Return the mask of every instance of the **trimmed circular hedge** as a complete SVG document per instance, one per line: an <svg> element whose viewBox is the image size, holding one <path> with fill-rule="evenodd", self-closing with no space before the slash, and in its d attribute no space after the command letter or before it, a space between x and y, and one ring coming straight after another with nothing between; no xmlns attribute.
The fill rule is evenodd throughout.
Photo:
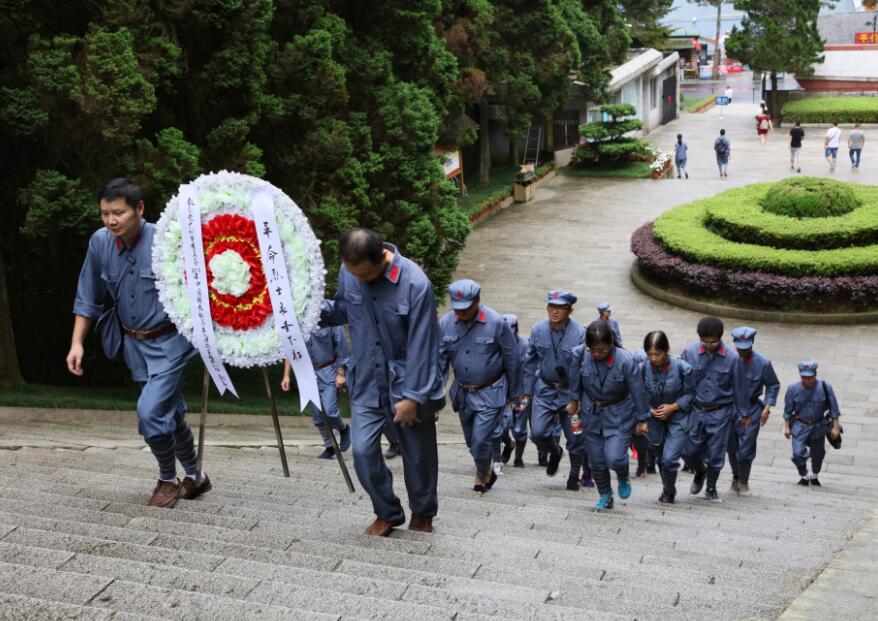
<svg viewBox="0 0 878 621"><path fill-rule="evenodd" d="M719 300L738 306L745 304L754 307L784 311L830 312L846 311L859 312L874 310L878 305L878 276L805 277L799 278L755 271L741 272L691 262L667 252L654 235L653 223L647 223L636 230L631 237L631 249L644 276L666 288L675 289L688 296L703 296L710 300Z"/></svg>
<svg viewBox="0 0 878 621"><path fill-rule="evenodd" d="M767 213L759 204L759 197L764 195L773 184L763 183L725 192L712 198L707 208L707 227L728 241L791 249L814 250L841 248L878 243L878 191L868 186L852 185L848 189L860 205L848 213L836 217L798 218Z"/></svg>
<svg viewBox="0 0 878 621"><path fill-rule="evenodd" d="M765 211L778 215L796 218L817 218L842 215L850 212L859 206L860 202L855 194L846 184L834 180L811 177L787 179L771 185L760 200L760 204Z"/></svg>
<svg viewBox="0 0 878 621"><path fill-rule="evenodd" d="M761 245L755 240L746 243L723 238L720 229L711 230L708 210L713 205L726 204L726 201L745 203L760 195L750 186L677 207L666 212L655 221L654 228L655 236L669 252L696 263L712 265L738 271L754 271L793 276L833 276L878 274L878 244L813 250L782 248ZM866 192L878 192L878 188L864 187ZM811 219L811 225L816 227L818 219Z"/></svg>

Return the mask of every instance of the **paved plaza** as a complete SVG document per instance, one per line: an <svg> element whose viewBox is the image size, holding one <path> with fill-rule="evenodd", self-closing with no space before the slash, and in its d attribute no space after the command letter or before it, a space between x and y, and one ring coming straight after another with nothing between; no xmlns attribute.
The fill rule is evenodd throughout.
<svg viewBox="0 0 878 621"><path fill-rule="evenodd" d="M875 618L878 603L878 326L816 326L757 323L756 349L770 357L784 386L796 380L795 362L813 356L839 396L845 430L843 451L829 451L822 488L799 488L778 407L763 430L751 478L752 496L737 498L728 493L728 468L720 477L721 505L687 495L688 475L680 476L678 505L659 506L659 478L635 479L633 495L605 514L592 512L596 491L567 492L563 475L547 479L529 445L524 470L509 468L484 498L470 492L472 463L453 412L445 411L440 419L440 510L431 536L397 529L387 540L360 534L373 515L368 497L360 490L348 495L336 463L316 460L319 438L307 418L284 419L292 478L283 478L268 417L210 416L206 462L215 490L197 501L181 501L173 511L145 507L156 465L137 434L134 414L0 409L0 475L0 619L419 619L777 619ZM580 296L574 319L589 322L599 301L611 301L626 344L633 349L648 330L665 329L675 352L694 337L698 315L646 297L629 282L631 231L671 207L736 186L789 176L786 129L775 131L761 148L752 125L756 107L744 103L702 114L688 115L647 137L666 151L680 131L689 143L689 181L556 179L540 187L535 202L505 210L473 230L456 275L481 282L484 302L498 310L518 313L523 333L545 316L545 290L565 287ZM878 130L869 128L862 169L853 172L842 158L834 178L878 184ZM821 149L824 128L807 128L802 174L830 176ZM729 179L718 178L711 143L722 126L733 143ZM391 462L398 493L405 499L399 459ZM746 322L728 319L727 329Z"/></svg>

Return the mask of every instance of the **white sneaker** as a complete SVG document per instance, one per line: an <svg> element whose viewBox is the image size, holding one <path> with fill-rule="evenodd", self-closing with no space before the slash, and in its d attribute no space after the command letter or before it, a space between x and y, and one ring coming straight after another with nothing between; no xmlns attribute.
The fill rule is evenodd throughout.
<svg viewBox="0 0 878 621"><path fill-rule="evenodd" d="M503 466L502 462L494 462L493 465L493 470L495 474L499 476L503 474Z"/></svg>

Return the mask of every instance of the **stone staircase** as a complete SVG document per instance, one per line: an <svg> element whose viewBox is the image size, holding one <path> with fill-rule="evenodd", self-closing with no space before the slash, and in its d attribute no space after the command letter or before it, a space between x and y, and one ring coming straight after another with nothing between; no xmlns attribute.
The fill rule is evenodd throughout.
<svg viewBox="0 0 878 621"><path fill-rule="evenodd" d="M482 498L470 491L471 459L462 445L441 445L440 512L431 536L399 529L388 539L365 537L361 532L373 516L368 498L360 491L348 495L335 463L313 459L314 447L289 448L291 479L282 478L275 448L209 448L206 461L215 489L200 500L180 502L172 511L144 506L154 472L153 458L144 450L116 448L0 450L0 619L364 619L626 619L773 619L817 576L877 502L878 490L848 475L826 475L823 489L795 487L792 467L755 466L752 479L755 496L711 504L684 493L690 477L681 476L679 503L668 508L655 502L661 488L657 476L635 480L633 496L609 513L593 513L594 491L568 492L562 476L549 480L533 462L536 452L529 446L526 470L508 468L494 489ZM404 498L400 460L391 461L398 493Z"/></svg>

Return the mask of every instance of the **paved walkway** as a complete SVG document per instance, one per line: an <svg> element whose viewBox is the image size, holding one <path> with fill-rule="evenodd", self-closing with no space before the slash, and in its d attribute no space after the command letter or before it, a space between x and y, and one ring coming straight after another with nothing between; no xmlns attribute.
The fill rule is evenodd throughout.
<svg viewBox="0 0 878 621"><path fill-rule="evenodd" d="M831 452L822 488L799 489L776 413L762 433L751 498L729 497L727 472L720 478L724 504L709 504L682 491L675 506L658 506L660 483L655 477L635 480L633 496L607 515L591 512L595 491L567 492L562 477L547 479L528 447L525 470L510 469L484 498L470 492L472 464L453 414L444 413L440 423L440 512L432 536L400 530L386 540L361 535L372 514L364 493L348 494L335 463L316 460L317 438L306 419L283 419L292 477L283 479L268 417L210 416L206 465L215 485L213 493L169 511L145 507L156 466L137 435L133 414L0 409L0 525L0 621L7 619L347 619L774 619L825 619L831 614L874 618L876 585L876 507L878 503L878 356L873 349L878 326L822 328L761 324L756 346L773 359L784 384L795 380L795 360L808 355L821 360L823 375L835 384L845 417L845 449ZM499 310L519 313L524 331L544 316L545 289L565 286L580 295L578 319L588 321L597 302L610 299L629 345L650 329L665 328L676 350L692 337L697 316L642 296L629 282L628 236L638 225L681 202L744 183L784 176L785 142L777 135L764 150L757 145L750 121L751 107L732 105L725 123L733 142L732 177L722 181L715 176L711 146L718 111L685 118L649 138L665 147L682 127L690 144L692 179L685 181L614 181L559 178L541 187L535 203L506 210L473 232L457 273L482 282L485 301ZM813 136L805 170L825 175ZM878 184L869 153L858 178ZM390 461L398 493L404 498L400 460ZM835 174L846 179L856 175L843 167ZM871 131L866 145L878 145L878 135Z"/></svg>

